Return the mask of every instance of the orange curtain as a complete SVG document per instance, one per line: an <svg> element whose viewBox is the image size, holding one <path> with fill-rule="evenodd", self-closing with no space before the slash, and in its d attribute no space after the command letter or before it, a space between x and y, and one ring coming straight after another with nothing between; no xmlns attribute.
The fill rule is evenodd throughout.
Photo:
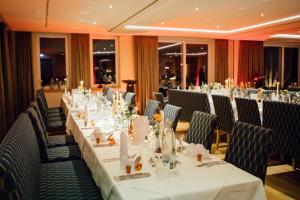
<svg viewBox="0 0 300 200"><path fill-rule="evenodd" d="M135 61L135 65L137 85L137 104L139 113L143 113L146 103L148 99L152 98L152 94L154 91L158 91L159 78L158 55L158 37L142 36L135 36L134 39Z"/></svg>
<svg viewBox="0 0 300 200"><path fill-rule="evenodd" d="M224 83L225 79L229 78L228 77L228 40L218 39L216 39L215 42L215 67L216 65L215 72L215 78L216 82L223 83Z"/></svg>
<svg viewBox="0 0 300 200"><path fill-rule="evenodd" d="M77 88L81 80L85 81L84 82L84 86L87 88L91 88L90 70L90 51L89 34L71 34L71 60L70 81L70 88Z"/></svg>
<svg viewBox="0 0 300 200"><path fill-rule="evenodd" d="M261 41L240 41L239 54L238 78L238 83L243 82L252 82L254 77L254 76L263 75L264 73L264 55L263 42Z"/></svg>

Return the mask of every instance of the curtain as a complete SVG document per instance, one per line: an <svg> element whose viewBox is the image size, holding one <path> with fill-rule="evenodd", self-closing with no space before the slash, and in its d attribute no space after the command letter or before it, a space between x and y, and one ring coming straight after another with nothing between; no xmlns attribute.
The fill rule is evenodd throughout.
<svg viewBox="0 0 300 200"><path fill-rule="evenodd" d="M84 86L88 88L92 87L91 86L90 71L90 51L89 34L71 34L71 60L70 81L70 88L77 88L81 80L85 81L84 82Z"/></svg>
<svg viewBox="0 0 300 200"><path fill-rule="evenodd" d="M0 126L1 124L0 141L2 139L15 120L21 112L25 111L28 106L29 106L30 102L34 100L34 87L33 80L32 57L32 52L31 33L27 32L17 32L9 31L5 25L1 23L1 27L0 32L1 32L0 51L0 85Z"/></svg>
<svg viewBox="0 0 300 200"><path fill-rule="evenodd" d="M255 76L264 75L264 60L263 56L264 56L263 42L261 41L240 41L239 54L238 78L238 83L243 82L252 82Z"/></svg>
<svg viewBox="0 0 300 200"><path fill-rule="evenodd" d="M158 55L158 37L142 36L135 36L134 39L135 63L136 76L137 84L137 104L139 112L142 114L146 105L147 100L151 98L154 91L158 91L159 78Z"/></svg>
<svg viewBox="0 0 300 200"><path fill-rule="evenodd" d="M216 65L215 72L215 81L220 83L224 83L225 79L229 78L228 77L228 40L218 39L216 39L215 42L215 67Z"/></svg>

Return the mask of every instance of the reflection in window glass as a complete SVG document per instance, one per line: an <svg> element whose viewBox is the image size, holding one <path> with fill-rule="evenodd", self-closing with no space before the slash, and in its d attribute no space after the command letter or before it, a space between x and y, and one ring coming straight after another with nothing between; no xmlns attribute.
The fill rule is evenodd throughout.
<svg viewBox="0 0 300 200"><path fill-rule="evenodd" d="M284 87L286 87L292 85L297 85L298 81L298 48L285 48L284 53Z"/></svg>
<svg viewBox="0 0 300 200"><path fill-rule="evenodd" d="M187 81L186 79L187 86L199 86L205 83L207 83L207 66L208 50L208 46L204 44L186 44L186 54L187 74Z"/></svg>
<svg viewBox="0 0 300 200"><path fill-rule="evenodd" d="M94 84L111 84L116 82L116 68L115 47L115 40L94 39L93 42L93 66Z"/></svg>
<svg viewBox="0 0 300 200"><path fill-rule="evenodd" d="M65 84L66 72L66 68L65 47L65 39L63 38L40 38L40 54L41 76L41 85L43 86L52 85L60 83L61 84Z"/></svg>
<svg viewBox="0 0 300 200"><path fill-rule="evenodd" d="M267 80L270 80L271 77L271 82L268 81L264 83L266 87L271 87L271 85L269 85L273 83L274 79L275 80L279 81L281 76L281 72L282 54L282 48L280 47L264 47L264 75ZM256 83L258 87L264 85L262 84Z"/></svg>
<svg viewBox="0 0 300 200"><path fill-rule="evenodd" d="M160 88L176 88L176 87L181 85L182 69L183 64L182 59L182 43L159 43L159 49L158 47L159 55L159 84Z"/></svg>

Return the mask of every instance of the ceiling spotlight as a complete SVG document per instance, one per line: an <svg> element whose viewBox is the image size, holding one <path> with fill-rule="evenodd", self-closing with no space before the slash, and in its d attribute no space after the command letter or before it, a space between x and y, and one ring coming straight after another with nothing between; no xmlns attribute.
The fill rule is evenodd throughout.
<svg viewBox="0 0 300 200"><path fill-rule="evenodd" d="M215 27L218 29L221 27L218 25Z"/></svg>
<svg viewBox="0 0 300 200"><path fill-rule="evenodd" d="M196 6L195 11L199 11L199 8L197 7Z"/></svg>
<svg viewBox="0 0 300 200"><path fill-rule="evenodd" d="M166 24L164 23L166 22L161 22L162 25Z"/></svg>
<svg viewBox="0 0 300 200"><path fill-rule="evenodd" d="M112 9L114 7L111 5L109 5L109 8Z"/></svg>
<svg viewBox="0 0 300 200"><path fill-rule="evenodd" d="M260 16L263 17L264 17L264 13L261 13Z"/></svg>
<svg viewBox="0 0 300 200"><path fill-rule="evenodd" d="M97 22L93 22L94 26L96 23Z"/></svg>

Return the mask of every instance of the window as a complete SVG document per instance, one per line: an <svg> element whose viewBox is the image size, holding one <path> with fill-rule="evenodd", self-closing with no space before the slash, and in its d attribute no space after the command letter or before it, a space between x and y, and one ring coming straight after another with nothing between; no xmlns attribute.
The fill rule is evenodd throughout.
<svg viewBox="0 0 300 200"><path fill-rule="evenodd" d="M115 40L113 39L93 39L93 84L115 84L116 82L116 63Z"/></svg>
<svg viewBox="0 0 300 200"><path fill-rule="evenodd" d="M204 83L208 83L208 44L204 44L179 42L160 42L158 47L159 55L159 69L160 83L159 81L160 90L164 90L168 88L176 88L179 86L186 89L190 86L199 86Z"/></svg>
<svg viewBox="0 0 300 200"><path fill-rule="evenodd" d="M57 84L60 88L60 86L66 84L66 57L65 38L54 38L40 37L40 63L41 81L41 85L44 86L50 86L51 88L56 86Z"/></svg>
<svg viewBox="0 0 300 200"><path fill-rule="evenodd" d="M208 45L202 44L186 44L186 54L187 74L187 86L198 86L208 82L208 80L207 75L208 77L207 70L207 65Z"/></svg>
<svg viewBox="0 0 300 200"><path fill-rule="evenodd" d="M282 49L281 47L264 47L264 65L265 77L269 80L272 78L272 82L270 84L270 80L266 86L267 87L273 87L269 85L275 80L280 81L281 73L282 59L281 61Z"/></svg>
<svg viewBox="0 0 300 200"><path fill-rule="evenodd" d="M290 85L299 83L298 82L298 48L285 48L284 51L284 87L288 87Z"/></svg>
<svg viewBox="0 0 300 200"><path fill-rule="evenodd" d="M158 52L159 50L159 83L160 87L175 88L176 88L181 85L182 80L182 71L183 67L182 50L183 46L182 43L159 43Z"/></svg>

